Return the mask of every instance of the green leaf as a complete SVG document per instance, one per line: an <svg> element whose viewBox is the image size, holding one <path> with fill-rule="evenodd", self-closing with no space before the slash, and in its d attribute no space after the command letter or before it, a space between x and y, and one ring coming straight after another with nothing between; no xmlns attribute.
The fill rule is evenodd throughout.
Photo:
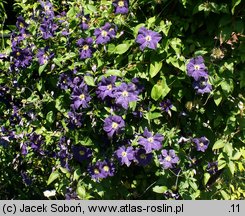
<svg viewBox="0 0 245 216"><path fill-rule="evenodd" d="M46 62L46 64L39 66L38 72L40 76L46 67L47 65L47 64Z"/></svg>
<svg viewBox="0 0 245 216"><path fill-rule="evenodd" d="M92 12L96 13L97 12L97 8L93 5L87 5L87 9L91 11Z"/></svg>
<svg viewBox="0 0 245 216"><path fill-rule="evenodd" d="M220 192L222 196L225 200L229 200L230 198L231 197L227 194L228 193L223 190L220 191Z"/></svg>
<svg viewBox="0 0 245 216"><path fill-rule="evenodd" d="M84 76L84 81L85 81L87 85L91 86L95 86L94 79L92 76Z"/></svg>
<svg viewBox="0 0 245 216"><path fill-rule="evenodd" d="M81 199L85 199L86 195L86 191L84 187L80 185L77 187L77 193Z"/></svg>
<svg viewBox="0 0 245 216"><path fill-rule="evenodd" d="M205 186L209 180L211 176L209 173L204 173L204 177L203 182Z"/></svg>
<svg viewBox="0 0 245 216"><path fill-rule="evenodd" d="M235 163L231 161L229 161L228 166L229 169L232 175L233 176L235 172Z"/></svg>
<svg viewBox="0 0 245 216"><path fill-rule="evenodd" d="M241 0L232 0L232 7L231 11L234 16L235 9L241 2Z"/></svg>
<svg viewBox="0 0 245 216"><path fill-rule="evenodd" d="M162 62L154 62L150 64L150 68L149 71L151 78L152 78L157 75L160 70L161 70L162 66Z"/></svg>
<svg viewBox="0 0 245 216"><path fill-rule="evenodd" d="M111 69L113 70L107 70L105 74L106 77L113 75L114 76L122 77L122 74L120 70L115 70Z"/></svg>
<svg viewBox="0 0 245 216"><path fill-rule="evenodd" d="M163 193L167 191L169 189L165 186L156 186L153 188L153 192L162 194Z"/></svg>
<svg viewBox="0 0 245 216"><path fill-rule="evenodd" d="M225 145L225 141L221 139L219 140L217 140L214 144L212 148L212 150L223 148Z"/></svg>
<svg viewBox="0 0 245 216"><path fill-rule="evenodd" d="M46 120L50 123L53 123L54 121L54 115L53 111L49 111L46 116Z"/></svg>
<svg viewBox="0 0 245 216"><path fill-rule="evenodd" d="M123 54L124 53L129 49L130 45L128 44L120 44L116 46L114 52L116 54Z"/></svg>
<svg viewBox="0 0 245 216"><path fill-rule="evenodd" d="M222 96L220 91L216 91L214 94L214 101L217 107L218 105L219 107L219 103L220 104L222 100Z"/></svg>
<svg viewBox="0 0 245 216"><path fill-rule="evenodd" d="M228 154L227 155L230 157L228 158L232 158L233 150L232 144L230 143L226 143L224 147L224 152Z"/></svg>
<svg viewBox="0 0 245 216"><path fill-rule="evenodd" d="M58 171L55 171L51 173L47 182L47 185L51 184L52 182L56 180L59 176L60 175Z"/></svg>
<svg viewBox="0 0 245 216"><path fill-rule="evenodd" d="M161 98L163 99L163 98L169 93L170 89L167 84L166 81L165 77L163 77L162 80L158 81L158 83L154 85L152 89L151 94L152 99L156 101Z"/></svg>
<svg viewBox="0 0 245 216"><path fill-rule="evenodd" d="M56 58L54 58L53 61L55 64L61 68L63 67L59 60Z"/></svg>

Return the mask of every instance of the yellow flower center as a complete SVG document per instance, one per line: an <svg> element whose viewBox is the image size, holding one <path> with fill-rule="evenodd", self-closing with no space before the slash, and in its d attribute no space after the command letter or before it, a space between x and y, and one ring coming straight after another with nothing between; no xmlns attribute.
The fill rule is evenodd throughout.
<svg viewBox="0 0 245 216"><path fill-rule="evenodd" d="M203 142L202 142L199 144L202 148L204 146Z"/></svg>
<svg viewBox="0 0 245 216"><path fill-rule="evenodd" d="M146 159L146 155L145 154L141 154L140 157L142 159Z"/></svg>
<svg viewBox="0 0 245 216"><path fill-rule="evenodd" d="M171 158L172 157L168 156L164 159L169 162L170 160L171 162Z"/></svg>
<svg viewBox="0 0 245 216"><path fill-rule="evenodd" d="M124 1L119 1L118 4L119 7L124 7Z"/></svg>
<svg viewBox="0 0 245 216"><path fill-rule="evenodd" d="M108 31L102 30L101 35L104 37L106 37L108 33L106 32Z"/></svg>
<svg viewBox="0 0 245 216"><path fill-rule="evenodd" d="M82 100L84 100L85 99L85 95L83 94L82 94L78 97Z"/></svg>
<svg viewBox="0 0 245 216"><path fill-rule="evenodd" d="M87 20L87 18L83 16L82 18L82 22L86 22Z"/></svg>
<svg viewBox="0 0 245 216"><path fill-rule="evenodd" d="M88 50L89 48L89 46L87 45L85 45L81 48L84 50Z"/></svg>
<svg viewBox="0 0 245 216"><path fill-rule="evenodd" d="M106 164L103 168L104 171L108 172L109 170L109 168Z"/></svg>
<svg viewBox="0 0 245 216"><path fill-rule="evenodd" d="M19 25L21 28L24 28L24 25L21 21Z"/></svg>
<svg viewBox="0 0 245 216"><path fill-rule="evenodd" d="M108 85L107 86L107 90L112 90L112 85L110 84Z"/></svg>
<svg viewBox="0 0 245 216"><path fill-rule="evenodd" d="M113 121L112 126L113 129L117 129L118 125L118 123L114 122Z"/></svg>
<svg viewBox="0 0 245 216"><path fill-rule="evenodd" d="M82 150L80 150L79 153L81 156L85 155L85 152Z"/></svg>
<svg viewBox="0 0 245 216"><path fill-rule="evenodd" d="M95 174L99 174L99 170L96 168L95 167L94 172Z"/></svg>
<svg viewBox="0 0 245 216"><path fill-rule="evenodd" d="M194 65L194 69L197 70L201 69L200 68L200 66L198 65Z"/></svg>
<svg viewBox="0 0 245 216"><path fill-rule="evenodd" d="M147 142L153 143L151 142L155 142L154 141L153 137L149 137L147 140L149 141Z"/></svg>
<svg viewBox="0 0 245 216"><path fill-rule="evenodd" d="M123 151L121 155L124 157L128 156L127 155L127 152Z"/></svg>
<svg viewBox="0 0 245 216"><path fill-rule="evenodd" d="M128 97L128 93L125 89L122 93L123 98L124 97Z"/></svg>
<svg viewBox="0 0 245 216"><path fill-rule="evenodd" d="M145 37L146 41L151 41L152 39L150 35L149 35Z"/></svg>
<svg viewBox="0 0 245 216"><path fill-rule="evenodd" d="M16 55L19 56L21 55L20 52L17 52Z"/></svg>

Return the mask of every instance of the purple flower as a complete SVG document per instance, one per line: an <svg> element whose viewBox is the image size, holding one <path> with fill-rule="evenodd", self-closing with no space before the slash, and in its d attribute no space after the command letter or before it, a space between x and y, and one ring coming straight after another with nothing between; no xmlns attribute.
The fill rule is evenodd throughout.
<svg viewBox="0 0 245 216"><path fill-rule="evenodd" d="M114 176L115 172L115 168L114 164L110 161L108 160L104 160L104 161L100 163L101 177L102 178L107 178L109 176Z"/></svg>
<svg viewBox="0 0 245 216"><path fill-rule="evenodd" d="M46 16L46 17L53 18L54 16L53 5L48 1L45 2L40 0L39 1L44 11L42 11L42 14Z"/></svg>
<svg viewBox="0 0 245 216"><path fill-rule="evenodd" d="M47 18L43 19L43 21L40 26L40 29L42 33L42 37L45 39L48 39L53 37L55 33L55 32L58 28L58 25L54 23L54 21L50 19L45 19Z"/></svg>
<svg viewBox="0 0 245 216"><path fill-rule="evenodd" d="M116 104L117 104L121 105L124 109L128 109L129 102L136 101L137 101L138 98L137 91L135 91L135 85L127 85L126 83L122 83L119 87L116 88L115 96L116 100L115 99Z"/></svg>
<svg viewBox="0 0 245 216"><path fill-rule="evenodd" d="M124 120L120 116L114 115L115 116L111 116L107 117L104 121L104 125L103 128L105 132L106 132L109 137L112 137L114 134L115 132L116 134L119 133L123 128L124 130L125 124Z"/></svg>
<svg viewBox="0 0 245 216"><path fill-rule="evenodd" d="M83 117L81 113L77 113L76 111L72 110L73 111L69 111L68 114L69 118L69 122L68 126L71 128L74 128L75 126L80 127L82 126L82 123Z"/></svg>
<svg viewBox="0 0 245 216"><path fill-rule="evenodd" d="M155 50L157 47L158 42L160 41L162 37L161 36L159 33L149 30L144 27L141 27L139 30L138 35L136 39L136 42L140 44L140 49L143 50L147 47Z"/></svg>
<svg viewBox="0 0 245 216"><path fill-rule="evenodd" d="M82 38L77 41L77 45L81 47L82 49L81 48L79 52L80 54L80 59L84 59L91 58L92 56L92 51L93 53L92 47L93 39L90 37L89 37L85 39Z"/></svg>
<svg viewBox="0 0 245 216"><path fill-rule="evenodd" d="M198 80L193 82L193 88L196 90L197 94L201 94L203 95L205 93L210 93L212 90L212 86L208 83L208 79L204 77L200 77Z"/></svg>
<svg viewBox="0 0 245 216"><path fill-rule="evenodd" d="M22 143L21 146L21 154L25 156L26 155L28 154L27 144L26 143Z"/></svg>
<svg viewBox="0 0 245 216"><path fill-rule="evenodd" d="M74 145L72 149L73 155L73 156L77 161L81 163L82 162L85 160L89 160L91 158L92 154L92 153L91 149L87 148L83 146L81 146L75 145L75 147Z"/></svg>
<svg viewBox="0 0 245 216"><path fill-rule="evenodd" d="M208 162L207 171L209 174L213 175L218 172L218 162L216 161L214 162Z"/></svg>
<svg viewBox="0 0 245 216"><path fill-rule="evenodd" d="M72 79L70 75L65 73L61 73L63 74L60 74L59 79L57 85L61 89L65 90L72 85Z"/></svg>
<svg viewBox="0 0 245 216"><path fill-rule="evenodd" d="M96 37L96 44L105 44L107 43L116 36L116 30L114 26L113 28L111 24L107 22L105 25L100 28L95 29L94 34Z"/></svg>
<svg viewBox="0 0 245 216"><path fill-rule="evenodd" d="M16 25L19 30L21 33L25 33L26 31L26 29L28 26L23 17L22 16L18 16L20 17L17 17L17 20Z"/></svg>
<svg viewBox="0 0 245 216"><path fill-rule="evenodd" d="M199 57L192 58L187 65L187 72L188 76L192 77L197 81L202 77L206 78L208 77L208 73L205 66L203 57L201 56L197 56Z"/></svg>
<svg viewBox="0 0 245 216"><path fill-rule="evenodd" d="M70 140L68 138L68 141L65 137L61 137L58 144L60 150L59 151L57 154L57 155L60 160L61 166L69 170L70 170L68 162L71 158L71 154L69 153L68 148L70 144Z"/></svg>
<svg viewBox="0 0 245 216"><path fill-rule="evenodd" d="M79 17L81 20L80 25L79 25L82 30L86 30L89 29L89 24L88 24L90 19L89 16L90 15L84 15L82 12L81 15Z"/></svg>
<svg viewBox="0 0 245 216"><path fill-rule="evenodd" d="M80 107L85 108L89 107L89 103L91 99L91 98L88 92L87 87L88 86L82 87L81 88L81 84L79 87L75 87L72 93L71 97L73 104L74 109L76 110L80 108Z"/></svg>
<svg viewBox="0 0 245 216"><path fill-rule="evenodd" d="M101 81L98 85L97 91L96 92L97 96L103 100L108 96L109 97L113 98L114 96L115 83L117 78L116 76L111 76L107 78L103 77L102 77Z"/></svg>
<svg viewBox="0 0 245 216"><path fill-rule="evenodd" d="M192 139L192 142L196 144L197 151L200 151L205 152L208 147L210 141L204 136L200 138L196 138Z"/></svg>
<svg viewBox="0 0 245 216"><path fill-rule="evenodd" d="M46 64L48 61L50 59L54 57L54 53L49 53L48 51L48 47L44 47L46 48L40 49L38 51L37 56L39 64L42 65Z"/></svg>
<svg viewBox="0 0 245 216"><path fill-rule="evenodd" d="M145 149L140 148L136 150L135 153L135 158L138 164L142 166L146 166L147 165L152 161L153 155L154 154L150 153L147 154Z"/></svg>
<svg viewBox="0 0 245 216"><path fill-rule="evenodd" d="M118 159L121 165L125 164L129 167L131 163L135 158L134 156L134 152L133 147L130 147L132 146L125 148L127 147L123 146L121 147L115 152Z"/></svg>
<svg viewBox="0 0 245 216"><path fill-rule="evenodd" d="M164 149L164 150L161 151L162 154L159 157L159 161L160 163L163 167L165 169L173 168L173 165L178 163L179 159L176 155L174 150L169 150L169 151Z"/></svg>
<svg viewBox="0 0 245 216"><path fill-rule="evenodd" d="M161 109L165 112L167 112L171 109L173 105L169 99L166 100L161 102L160 105Z"/></svg>
<svg viewBox="0 0 245 216"><path fill-rule="evenodd" d="M160 134L155 134L153 137L153 133L148 131L148 130L146 127L143 134L143 137L140 137L138 143L144 147L146 151L146 153L149 153L153 151L151 150L158 150L162 148L162 142L164 138L164 136Z"/></svg>
<svg viewBox="0 0 245 216"><path fill-rule="evenodd" d="M115 7L114 13L117 14L127 14L128 12L128 0L117 0L113 2L113 6Z"/></svg>
<svg viewBox="0 0 245 216"><path fill-rule="evenodd" d="M32 52L29 48L19 49L21 48L16 48L11 52L11 56L13 56L13 65L14 67L19 69L21 68L25 69L26 68L31 64L33 56L32 58Z"/></svg>
<svg viewBox="0 0 245 216"><path fill-rule="evenodd" d="M101 162L99 161L97 161L96 164L92 165L91 163L88 167L88 170L89 174L91 177L93 179L97 181L98 181L105 176L102 173L101 166Z"/></svg>

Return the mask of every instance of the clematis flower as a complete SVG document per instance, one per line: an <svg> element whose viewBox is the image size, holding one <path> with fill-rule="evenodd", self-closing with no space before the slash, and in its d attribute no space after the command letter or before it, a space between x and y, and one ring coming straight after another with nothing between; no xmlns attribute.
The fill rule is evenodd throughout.
<svg viewBox="0 0 245 216"><path fill-rule="evenodd" d="M85 160L89 160L92 156L92 152L91 149L87 148L83 146L76 145L72 147L73 156L77 161L81 163L82 162Z"/></svg>
<svg viewBox="0 0 245 216"><path fill-rule="evenodd" d="M49 53L48 51L48 47L44 47L46 48L40 49L38 51L37 56L39 64L42 65L46 64L48 61L50 59L54 57L54 53Z"/></svg>
<svg viewBox="0 0 245 216"><path fill-rule="evenodd" d="M73 104L74 109L76 110L80 108L80 107L85 108L89 107L89 103L91 99L91 98L88 92L87 87L75 87L73 90L71 97Z"/></svg>
<svg viewBox="0 0 245 216"><path fill-rule="evenodd" d="M127 147L123 146L121 147L115 152L118 159L121 165L125 164L125 165L129 167L131 163L135 158L134 155L134 151L132 146Z"/></svg>
<svg viewBox="0 0 245 216"><path fill-rule="evenodd" d="M138 165L145 166L147 165L152 161L153 155L152 153L146 153L146 150L142 148L138 148L135 152L135 158L138 164Z"/></svg>
<svg viewBox="0 0 245 216"><path fill-rule="evenodd" d="M110 116L106 118L104 122L104 126L103 128L105 132L106 132L109 137L112 137L114 134L115 132L116 134L119 133L123 128L124 130L125 124L124 120L120 116L114 115L115 116Z"/></svg>
<svg viewBox="0 0 245 216"><path fill-rule="evenodd" d="M162 148L162 142L164 138L164 136L160 134L157 134L153 135L153 133L148 131L148 130L146 127L145 129L142 137L140 137L138 143L143 146L146 151L146 153L149 153L153 151L151 150L158 150Z"/></svg>
<svg viewBox="0 0 245 216"><path fill-rule="evenodd" d="M111 24L107 22L105 25L100 28L95 29L94 34L96 37L96 44L105 44L107 43L116 36L116 28L111 25Z"/></svg>
<svg viewBox="0 0 245 216"><path fill-rule="evenodd" d="M173 105L169 99L162 101L160 104L161 109L165 112L167 112L171 109Z"/></svg>
<svg viewBox="0 0 245 216"><path fill-rule="evenodd" d="M158 42L160 41L162 37L161 36L159 33L149 30L144 27L141 27L139 30L138 35L136 39L136 42L140 44L140 49L143 50L147 47L155 50L157 47Z"/></svg>
<svg viewBox="0 0 245 216"><path fill-rule="evenodd" d="M204 63L204 60L202 56L197 56L199 57L192 58L187 65L187 72L188 76L193 77L195 81L198 81L201 77L206 78L208 77L208 72Z"/></svg>
<svg viewBox="0 0 245 216"><path fill-rule="evenodd" d="M208 79L204 77L200 77L198 80L193 82L193 88L196 90L197 94L201 94L203 95L205 93L210 93L212 90L212 86L208 83Z"/></svg>
<svg viewBox="0 0 245 216"><path fill-rule="evenodd" d="M77 45L82 48L80 50L79 52L80 56L80 59L84 59L91 58L92 56L93 51L92 48L93 39L90 37L89 37L85 39L82 38L77 41Z"/></svg>
<svg viewBox="0 0 245 216"><path fill-rule="evenodd" d="M129 102L136 101L137 101L138 97L138 93L139 92L135 91L135 85L127 85L126 83L122 83L119 87L117 87L114 96L115 94L116 101L115 99L116 104L121 105L124 109L128 109Z"/></svg>
<svg viewBox="0 0 245 216"><path fill-rule="evenodd" d="M109 176L114 176L115 172L115 168L114 164L110 161L109 160L105 160L101 162L100 165L101 174L101 178L107 178Z"/></svg>
<svg viewBox="0 0 245 216"><path fill-rule="evenodd" d="M197 151L200 151L205 152L208 147L208 146L210 142L205 136L204 136L200 138L196 138L192 139L192 142L196 144Z"/></svg>
<svg viewBox="0 0 245 216"><path fill-rule="evenodd" d="M159 161L160 163L163 167L165 169L173 168L175 164L177 164L179 162L179 158L176 155L174 150L169 150L169 151L164 149L164 150L161 151L161 155L159 157Z"/></svg>
<svg viewBox="0 0 245 216"><path fill-rule="evenodd" d="M96 93L98 97L102 99L103 100L107 97L114 98L115 83L117 78L116 76L111 76L107 78L103 77L102 77L101 81L98 85Z"/></svg>
<svg viewBox="0 0 245 216"><path fill-rule="evenodd" d="M128 5L128 0L117 0L113 2L113 6L115 7L114 13L117 14L126 14L128 13L128 9L129 3Z"/></svg>

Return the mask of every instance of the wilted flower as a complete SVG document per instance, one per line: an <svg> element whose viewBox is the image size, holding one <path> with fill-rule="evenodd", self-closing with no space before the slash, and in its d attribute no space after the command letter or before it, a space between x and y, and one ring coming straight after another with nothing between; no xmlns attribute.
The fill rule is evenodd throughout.
<svg viewBox="0 0 245 216"><path fill-rule="evenodd" d="M116 28L111 25L111 24L107 22L105 25L100 28L95 29L94 34L96 37L96 44L105 44L107 43L116 36Z"/></svg>
<svg viewBox="0 0 245 216"><path fill-rule="evenodd" d="M164 150L161 151L161 155L159 157L159 161L160 163L163 167L165 169L173 168L174 165L178 163L179 159L176 155L174 150L169 150L169 151L164 149Z"/></svg>
<svg viewBox="0 0 245 216"><path fill-rule="evenodd" d="M111 137L112 137L114 133L119 133L123 128L124 130L125 124L124 120L120 116L114 115L115 116L111 116L107 117L104 121L104 125L103 128L106 133L107 131L108 136Z"/></svg>
<svg viewBox="0 0 245 216"><path fill-rule="evenodd" d="M207 78L208 76L208 72L204 63L204 60L202 56L197 56L199 57L192 58L187 65L187 72L188 76L192 77L197 81L202 77Z"/></svg>
<svg viewBox="0 0 245 216"><path fill-rule="evenodd" d="M200 77L198 80L193 82L193 88L196 90L197 94L201 94L203 95L205 93L210 93L212 90L212 86L208 83L208 79L204 77Z"/></svg>
<svg viewBox="0 0 245 216"><path fill-rule="evenodd" d="M84 59L91 58L92 56L92 51L93 53L92 47L93 39L90 37L89 37L85 39L82 38L77 41L77 45L83 49L80 49L79 54L80 52L80 59Z"/></svg>
<svg viewBox="0 0 245 216"><path fill-rule="evenodd" d="M127 147L123 146L121 147L115 152L117 157L120 162L121 165L125 164L129 167L132 161L135 159L134 155L134 151L132 146Z"/></svg>
<svg viewBox="0 0 245 216"><path fill-rule="evenodd" d="M200 138L196 138L192 139L192 142L196 144L197 151L200 151L205 152L208 147L208 146L210 142L205 136L204 136Z"/></svg>
<svg viewBox="0 0 245 216"><path fill-rule="evenodd" d="M167 112L171 109L173 105L171 101L168 99L163 101L160 103L160 105L161 109L165 112Z"/></svg>
<svg viewBox="0 0 245 216"><path fill-rule="evenodd" d="M143 50L147 47L155 50L157 47L158 42L160 41L162 37L161 36L159 33L149 30L144 27L141 27L139 30L138 35L136 39L136 42L140 44L140 49Z"/></svg>
<svg viewBox="0 0 245 216"><path fill-rule="evenodd" d="M218 162L216 161L214 162L208 162L207 171L209 174L213 175L218 172Z"/></svg>
<svg viewBox="0 0 245 216"><path fill-rule="evenodd" d="M128 0L117 0L113 2L113 6L115 7L114 13L117 14L127 14L128 12Z"/></svg>
<svg viewBox="0 0 245 216"><path fill-rule="evenodd" d="M138 164L142 166L146 166L147 165L152 161L153 155L152 153L146 153L146 150L142 148L138 148L140 149L136 149L135 154L135 158Z"/></svg>
<svg viewBox="0 0 245 216"><path fill-rule="evenodd" d="M115 84L117 77L115 76L111 76L107 78L103 77L102 76L101 82L99 82L96 93L100 99L101 98L103 101L107 96L113 98L114 96L114 92Z"/></svg>
<svg viewBox="0 0 245 216"><path fill-rule="evenodd" d="M118 87L117 87L114 96L115 94L116 101L115 99L116 104L117 104L121 105L124 109L128 109L129 102L136 101L137 101L138 97L137 91L135 91L135 86L130 84L128 85L125 83L120 83L122 84Z"/></svg>
<svg viewBox="0 0 245 216"><path fill-rule="evenodd" d="M146 151L146 153L149 153L153 151L151 150L158 150L162 148L162 142L164 138L164 136L160 134L157 134L153 135L153 133L148 131L148 130L146 127L143 134L143 137L140 137L138 143L144 147Z"/></svg>
<svg viewBox="0 0 245 216"><path fill-rule="evenodd" d="M92 155L92 153L91 149L88 148L83 146L75 145L75 147L74 145L72 149L73 155L73 156L77 161L81 163L82 161L90 159Z"/></svg>

